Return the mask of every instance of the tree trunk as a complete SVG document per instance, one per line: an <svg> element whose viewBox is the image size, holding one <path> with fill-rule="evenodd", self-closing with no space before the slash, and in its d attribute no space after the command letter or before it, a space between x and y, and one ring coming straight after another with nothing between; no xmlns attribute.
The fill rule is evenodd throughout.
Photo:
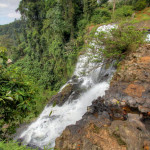
<svg viewBox="0 0 150 150"><path fill-rule="evenodd" d="M113 0L113 15L115 10L116 4L116 0Z"/></svg>

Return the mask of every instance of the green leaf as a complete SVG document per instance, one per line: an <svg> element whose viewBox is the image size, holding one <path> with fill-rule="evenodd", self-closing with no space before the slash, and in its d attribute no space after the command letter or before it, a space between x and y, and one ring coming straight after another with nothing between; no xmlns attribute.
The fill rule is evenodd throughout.
<svg viewBox="0 0 150 150"><path fill-rule="evenodd" d="M50 117L52 113L52 110L49 115Z"/></svg>
<svg viewBox="0 0 150 150"><path fill-rule="evenodd" d="M3 58L0 58L0 64L3 64Z"/></svg>
<svg viewBox="0 0 150 150"><path fill-rule="evenodd" d="M5 97L6 101L7 100L13 101L13 98L11 97Z"/></svg>
<svg viewBox="0 0 150 150"><path fill-rule="evenodd" d="M28 107L25 105L23 105L23 109L26 109Z"/></svg>
<svg viewBox="0 0 150 150"><path fill-rule="evenodd" d="M1 97L0 100L0 101L4 101Z"/></svg>
<svg viewBox="0 0 150 150"><path fill-rule="evenodd" d="M8 96L12 93L11 92L12 91L7 92L6 96Z"/></svg>
<svg viewBox="0 0 150 150"><path fill-rule="evenodd" d="M18 102L19 99L19 95L16 94L15 97L15 98Z"/></svg>
<svg viewBox="0 0 150 150"><path fill-rule="evenodd" d="M19 95L19 100L22 101L23 101L23 97Z"/></svg>
<svg viewBox="0 0 150 150"><path fill-rule="evenodd" d="M56 102L55 100L52 107L55 107L56 106Z"/></svg>

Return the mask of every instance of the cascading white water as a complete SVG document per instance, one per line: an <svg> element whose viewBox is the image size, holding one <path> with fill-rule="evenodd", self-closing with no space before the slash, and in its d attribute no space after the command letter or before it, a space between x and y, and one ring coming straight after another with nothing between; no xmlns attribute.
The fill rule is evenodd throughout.
<svg viewBox="0 0 150 150"><path fill-rule="evenodd" d="M146 38L146 42L150 42L150 34L147 34Z"/></svg>
<svg viewBox="0 0 150 150"><path fill-rule="evenodd" d="M94 55L90 49L88 49L86 53L86 54L80 56L78 60L74 74L74 75L78 76L78 80L83 82L80 86L82 88L87 89L83 94L82 92L78 99L76 99L71 101L66 101L64 105L62 106L56 106L54 107L50 106L46 106L45 108L37 120L30 125L27 130L24 131L20 136L21 139L23 139L24 144L28 144L35 145L42 148L47 145L50 145L47 147L54 147L56 138L61 135L62 131L69 125L77 123L75 122L79 120L80 120L86 111L87 110L87 106L91 105L92 101L98 97L104 95L109 86L109 84L107 81L99 83L96 82L98 82L99 74L101 70L102 63L97 63L93 61L95 58L89 56ZM101 31L105 31L111 29L115 27L114 25L105 25L98 28L97 32ZM72 82L72 80L70 80L63 88L68 84ZM49 115L52 110L52 113L49 117Z"/></svg>

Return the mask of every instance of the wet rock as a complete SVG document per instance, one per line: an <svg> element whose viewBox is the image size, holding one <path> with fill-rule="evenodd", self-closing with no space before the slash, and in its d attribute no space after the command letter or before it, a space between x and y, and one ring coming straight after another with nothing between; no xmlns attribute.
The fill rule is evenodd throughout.
<svg viewBox="0 0 150 150"><path fill-rule="evenodd" d="M78 76L74 75L75 76L72 76L71 80L72 78L72 82L78 83L79 81L78 80Z"/></svg>
<svg viewBox="0 0 150 150"><path fill-rule="evenodd" d="M45 150L41 148L36 146L37 145L29 144L26 146L29 147L33 149L40 150Z"/></svg>
<svg viewBox="0 0 150 150"><path fill-rule="evenodd" d="M69 80L67 85L58 93L51 98L48 105L52 105L54 103L59 106L62 106L66 101L71 102L76 99L79 98L80 94L84 92L84 89L81 88L81 85L83 81L83 79L79 79L75 74L71 79L72 80Z"/></svg>
<svg viewBox="0 0 150 150"><path fill-rule="evenodd" d="M18 145L22 145L23 140L24 139L21 138L17 139Z"/></svg>
<svg viewBox="0 0 150 150"><path fill-rule="evenodd" d="M69 102L69 98L71 100L76 99L81 95L79 94L83 91L79 88L80 84L78 83L72 83L71 85L71 83L67 85L62 89L62 91L53 96L50 101L48 105L52 105L54 103L60 106L61 106L68 100Z"/></svg>
<svg viewBox="0 0 150 150"><path fill-rule="evenodd" d="M60 106L64 104L69 97L73 91L73 85L71 84L69 84L65 87L64 87L62 91L52 97L49 104L47 105L50 105L54 103Z"/></svg>
<svg viewBox="0 0 150 150"><path fill-rule="evenodd" d="M109 68L107 62L103 63L106 65L103 65L101 70L99 74L98 82L107 81L110 77L115 71L116 70L114 66L115 62L116 61L112 61L111 64L110 66L109 64Z"/></svg>
<svg viewBox="0 0 150 150"><path fill-rule="evenodd" d="M27 147L32 148L38 150L45 150L41 148L36 146L37 145L29 144L28 143ZM23 138L21 138L17 139L18 146L19 144L21 146L23 143Z"/></svg>
<svg viewBox="0 0 150 150"><path fill-rule="evenodd" d="M51 120L54 120L60 116L58 115L53 115L49 116L45 116Z"/></svg>
<svg viewBox="0 0 150 150"><path fill-rule="evenodd" d="M91 106L88 106L87 108L87 112L90 113L94 113L95 109L94 111L95 108Z"/></svg>

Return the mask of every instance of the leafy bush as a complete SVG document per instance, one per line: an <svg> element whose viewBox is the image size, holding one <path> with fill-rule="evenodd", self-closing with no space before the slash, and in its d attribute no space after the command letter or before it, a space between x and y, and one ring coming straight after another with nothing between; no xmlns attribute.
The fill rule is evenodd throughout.
<svg viewBox="0 0 150 150"><path fill-rule="evenodd" d="M0 144L0 150L39 150L37 148L35 149L22 145L20 145L16 142L14 141L10 141L6 143L3 141L1 141ZM59 149L50 148L49 149L46 145L44 148L44 150L57 150Z"/></svg>
<svg viewBox="0 0 150 150"><path fill-rule="evenodd" d="M4 66L6 66L7 59L6 55L7 49L4 47L0 47L0 73L2 73L2 70Z"/></svg>
<svg viewBox="0 0 150 150"><path fill-rule="evenodd" d="M131 17L133 13L133 12L132 8L133 10L132 6L124 6L120 8L119 8L115 11L114 18L115 20L119 20L126 17Z"/></svg>
<svg viewBox="0 0 150 150"><path fill-rule="evenodd" d="M0 60L1 58L0 65L0 112L0 132L1 138L5 138L5 135L8 134L13 133L17 123L18 125L28 114L33 108L34 111L35 106L35 102L34 98L35 92L34 88L32 86L32 81L28 80L29 81L25 81L25 76L19 71L18 73L18 68L16 68L9 70L6 63L7 60L6 55L6 49L1 47L0 48Z"/></svg>
<svg viewBox="0 0 150 150"><path fill-rule="evenodd" d="M111 19L111 13L106 9L96 9L93 14L91 18L91 22L97 24L103 23Z"/></svg>
<svg viewBox="0 0 150 150"><path fill-rule="evenodd" d="M19 146L18 143L16 143L12 141L11 141L7 143L5 143L1 141L0 144L0 150L11 150L9 149L14 150L34 150L30 148L28 148L25 146Z"/></svg>
<svg viewBox="0 0 150 150"><path fill-rule="evenodd" d="M100 6L101 6L107 3L109 1L107 0L99 0L98 2Z"/></svg>
<svg viewBox="0 0 150 150"><path fill-rule="evenodd" d="M146 0L138 0L136 4L135 5L134 9L139 11L144 9L147 5Z"/></svg>
<svg viewBox="0 0 150 150"><path fill-rule="evenodd" d="M135 45L135 49L141 44L144 42L144 36L143 31L140 31L136 30L136 28L130 25L124 24L122 24L117 27L119 28L115 28L113 29L109 32L99 32L95 37L95 44L99 46L100 47L98 52L103 56L100 58L105 58L109 60L115 60L113 59L119 60L122 58L124 58L127 53L133 45ZM102 48L102 46L104 47L106 48Z"/></svg>
<svg viewBox="0 0 150 150"><path fill-rule="evenodd" d="M86 26L88 24L88 20L87 19L83 19L79 21L77 25L77 26L79 30L83 30Z"/></svg>

